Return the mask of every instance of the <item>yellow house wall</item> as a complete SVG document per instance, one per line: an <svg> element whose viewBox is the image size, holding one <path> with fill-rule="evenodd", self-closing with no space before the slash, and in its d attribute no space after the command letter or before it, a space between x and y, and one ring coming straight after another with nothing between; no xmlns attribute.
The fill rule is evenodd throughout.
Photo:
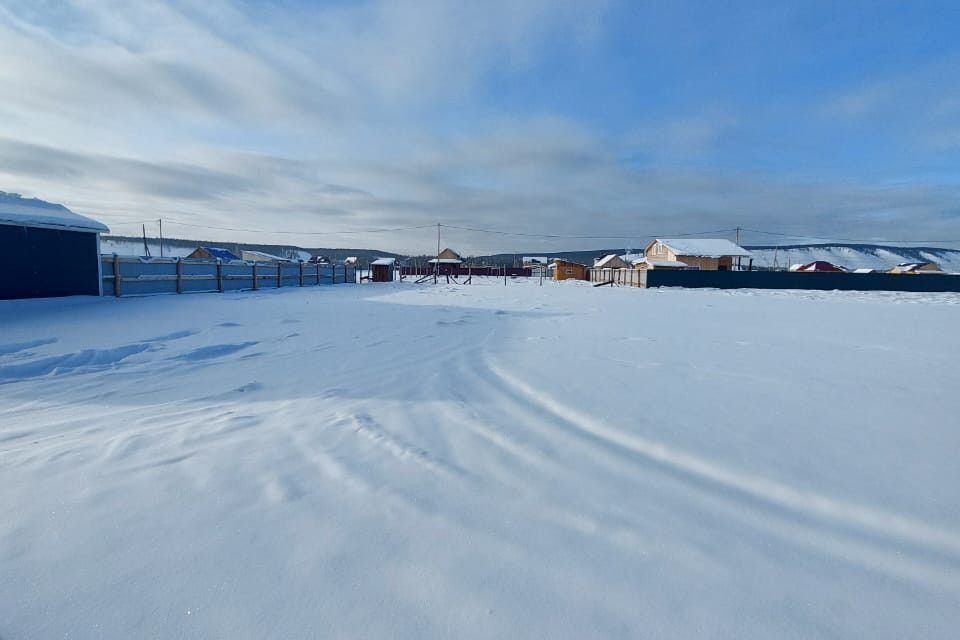
<svg viewBox="0 0 960 640"><path fill-rule="evenodd" d="M559 262L555 262L556 266L555 271L555 280L560 281L570 279L583 280L587 280L587 267L578 264ZM571 274L566 274L567 270L571 270Z"/></svg>

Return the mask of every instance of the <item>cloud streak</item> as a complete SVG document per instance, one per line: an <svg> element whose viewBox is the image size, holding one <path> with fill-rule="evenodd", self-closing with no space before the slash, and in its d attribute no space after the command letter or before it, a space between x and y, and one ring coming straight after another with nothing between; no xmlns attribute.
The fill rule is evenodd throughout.
<svg viewBox="0 0 960 640"><path fill-rule="evenodd" d="M502 106L498 95L510 84L537 83L555 55L588 62L602 47L611 7L597 2L532 0L473 3L376 1L318 8L305 4L266 5L169 0L135 4L76 0L56 7L12 2L0 10L0 188L61 202L125 231L131 221L161 217L214 227L330 231L326 244L362 243L400 251L427 251L431 242L418 236L335 236L335 231L441 223L545 234L638 236L740 226L810 234L904 239L944 234L956 237L957 188L954 182L935 180L865 180L841 174L826 177L723 163L729 148L757 135L758 124L733 101L691 105L672 113L642 114L620 127L554 108ZM805 114L790 114L797 122L871 117L894 89L880 91L864 85L833 96ZM568 242L463 234L450 240L464 251L575 248ZM943 152L951 152L958 128L950 96L941 94L930 112ZM181 234L241 240L275 240L262 234L204 232L184 227ZM917 129L916 140L934 131Z"/></svg>

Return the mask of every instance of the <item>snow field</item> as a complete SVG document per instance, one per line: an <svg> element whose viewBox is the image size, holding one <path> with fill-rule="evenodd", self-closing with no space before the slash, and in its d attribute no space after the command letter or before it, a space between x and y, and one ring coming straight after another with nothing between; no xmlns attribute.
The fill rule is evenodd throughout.
<svg viewBox="0 0 960 640"><path fill-rule="evenodd" d="M960 400L957 396L960 296L945 294L643 290L481 279L476 286L369 285L145 298L37 300L0 303L0 513L0 638L250 637L624 637L953 637L960 624Z"/></svg>

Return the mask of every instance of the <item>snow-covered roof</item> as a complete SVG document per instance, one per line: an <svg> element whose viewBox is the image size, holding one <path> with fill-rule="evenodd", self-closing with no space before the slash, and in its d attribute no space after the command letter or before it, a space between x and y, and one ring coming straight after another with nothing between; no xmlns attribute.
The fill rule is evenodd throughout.
<svg viewBox="0 0 960 640"><path fill-rule="evenodd" d="M794 270L805 272L840 272L845 270L841 267L833 264L827 261L817 260L801 266Z"/></svg>
<svg viewBox="0 0 960 640"><path fill-rule="evenodd" d="M393 266L396 262L396 258L392 257L387 257L385 258L379 258L371 262L371 265L382 266Z"/></svg>
<svg viewBox="0 0 960 640"><path fill-rule="evenodd" d="M244 261L245 260L263 261L286 262L293 262L290 259L282 257L259 251L249 250L242 251Z"/></svg>
<svg viewBox="0 0 960 640"><path fill-rule="evenodd" d="M876 271L875 269L867 268L856 268L858 269L854 269L853 273L863 274L866 273L875 273Z"/></svg>
<svg viewBox="0 0 960 640"><path fill-rule="evenodd" d="M438 259L435 258L428 261L429 264L462 264L463 260L457 259L444 258Z"/></svg>
<svg viewBox="0 0 960 640"><path fill-rule="evenodd" d="M901 263L890 270L893 273L911 273L921 271L923 271L926 266L928 271L939 271L939 267L934 263L925 263L910 262L906 263Z"/></svg>
<svg viewBox="0 0 960 640"><path fill-rule="evenodd" d="M684 268L689 266L688 264L680 261L650 260L645 257L632 261L633 265L642 264L646 264L654 267L667 268Z"/></svg>
<svg viewBox="0 0 960 640"><path fill-rule="evenodd" d="M24 198L18 194L0 191L0 224L9 224L36 227L51 228L102 233L110 232L108 227L97 221L75 213L62 205L48 202L33 198Z"/></svg>
<svg viewBox="0 0 960 640"><path fill-rule="evenodd" d="M677 255L716 258L728 256L735 256L750 257L751 253L738 245L726 239L658 239L657 241L666 246Z"/></svg>
<svg viewBox="0 0 960 640"><path fill-rule="evenodd" d="M634 263L639 260L644 258L644 253L627 253L620 256L623 261L630 263Z"/></svg>
<svg viewBox="0 0 960 640"><path fill-rule="evenodd" d="M201 247L214 258L230 261L240 259L232 252L226 248L216 247Z"/></svg>
<svg viewBox="0 0 960 640"><path fill-rule="evenodd" d="M601 258L595 262L594 267L601 268L619 258L619 256L615 254L610 254Z"/></svg>

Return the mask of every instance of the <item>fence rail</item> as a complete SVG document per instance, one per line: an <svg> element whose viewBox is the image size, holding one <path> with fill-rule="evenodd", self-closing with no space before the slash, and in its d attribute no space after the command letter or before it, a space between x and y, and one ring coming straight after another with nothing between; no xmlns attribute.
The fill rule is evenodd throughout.
<svg viewBox="0 0 960 640"><path fill-rule="evenodd" d="M519 268L488 266L476 266L472 267L456 265L443 264L439 266L438 275L443 276L449 275L459 277L463 276L492 277L530 277L534 274L530 268ZM398 268L402 277L420 277L434 274L435 268L431 265L423 265L419 266L402 266Z"/></svg>
<svg viewBox="0 0 960 640"><path fill-rule="evenodd" d="M589 268L590 281L598 285L611 285L641 287L645 286L645 277L646 272L635 269Z"/></svg>
<svg viewBox="0 0 960 640"><path fill-rule="evenodd" d="M104 295L149 295L171 293L217 292L251 290L289 286L312 286L356 282L357 272L355 267L346 265L295 263L275 263L174 258L145 258L113 254L101 256L103 291Z"/></svg>

